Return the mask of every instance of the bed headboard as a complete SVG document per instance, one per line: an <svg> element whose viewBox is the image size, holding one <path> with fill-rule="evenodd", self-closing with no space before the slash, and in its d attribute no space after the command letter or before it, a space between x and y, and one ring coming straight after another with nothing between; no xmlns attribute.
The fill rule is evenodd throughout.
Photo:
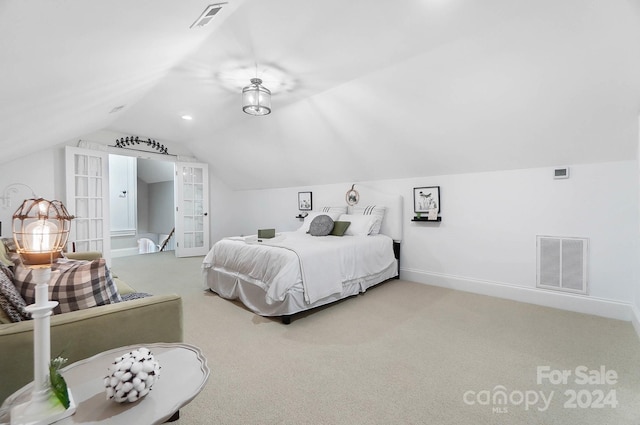
<svg viewBox="0 0 640 425"><path fill-rule="evenodd" d="M359 200L356 206L366 206L377 205L386 207L385 214L381 227L380 233L384 234L390 237L395 241L401 242L403 235L403 197L400 195L383 192L366 185L355 184L354 188L359 194ZM346 186L344 192L340 194L330 196L334 201L331 205L346 205L346 192L352 188Z"/></svg>

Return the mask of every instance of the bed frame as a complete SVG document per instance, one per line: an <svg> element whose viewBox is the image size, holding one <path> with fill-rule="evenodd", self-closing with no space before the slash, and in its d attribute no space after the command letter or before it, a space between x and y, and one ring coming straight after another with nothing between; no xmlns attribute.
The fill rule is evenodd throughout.
<svg viewBox="0 0 640 425"><path fill-rule="evenodd" d="M218 274L215 282L216 290L211 287L210 280L214 280L209 274L218 272L208 269L205 283L211 290L223 298L232 299L238 299L248 308L253 311L261 311L257 313L267 317L281 317L282 324L290 324L294 316L364 292L369 288L392 279L399 279L400 269L400 256L403 227L403 199L400 195L384 193L364 185L354 185L361 196L357 206L384 205L386 209L380 232L392 238L394 254L397 261L397 268L389 268L379 275L368 279L364 284L345 282L343 292L325 298L309 305L304 303L303 293L289 296L280 304L273 307L259 301L263 289L249 284L245 285L232 283L229 276ZM343 195L336 195L336 198L322 199L322 206L339 206L347 204Z"/></svg>
<svg viewBox="0 0 640 425"><path fill-rule="evenodd" d="M354 294L348 295L342 295L335 300L321 305L313 306L305 310L302 310L292 314L281 315L281 322L286 325L290 324L294 316L305 312L309 312L313 310L341 300L363 294L363 292L359 292ZM401 242L394 240L393 245L394 255L397 261L397 268L398 272L392 279L400 279L400 252ZM386 282L391 279L385 279L385 280L370 286L367 289L380 284Z"/></svg>

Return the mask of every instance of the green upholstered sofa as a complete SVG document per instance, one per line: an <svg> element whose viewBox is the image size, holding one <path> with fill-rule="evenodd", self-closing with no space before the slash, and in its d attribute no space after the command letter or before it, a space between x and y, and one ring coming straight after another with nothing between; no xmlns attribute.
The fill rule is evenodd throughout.
<svg viewBox="0 0 640 425"><path fill-rule="evenodd" d="M177 295L154 295L148 297L76 311L51 316L51 353L54 357L60 354L69 360L68 364L89 357L106 350L122 346L158 342L183 342L182 299ZM0 324L0 402L17 390L33 380L33 320ZM121 295L135 291L130 286L116 278L115 282ZM96 373L106 373L108 364L102 372L97 369Z"/></svg>

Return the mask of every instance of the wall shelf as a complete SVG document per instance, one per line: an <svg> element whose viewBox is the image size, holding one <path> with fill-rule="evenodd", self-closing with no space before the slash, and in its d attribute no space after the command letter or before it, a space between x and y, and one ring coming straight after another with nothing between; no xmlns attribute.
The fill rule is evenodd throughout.
<svg viewBox="0 0 640 425"><path fill-rule="evenodd" d="M442 219L442 217L437 217L437 219L435 220L431 220L425 217L419 217L421 218L415 217L414 216L411 220L411 221L416 222L440 222Z"/></svg>

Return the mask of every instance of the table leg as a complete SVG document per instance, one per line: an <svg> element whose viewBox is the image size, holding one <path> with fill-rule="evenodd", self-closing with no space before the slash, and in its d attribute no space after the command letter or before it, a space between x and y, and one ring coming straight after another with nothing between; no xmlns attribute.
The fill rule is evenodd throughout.
<svg viewBox="0 0 640 425"><path fill-rule="evenodd" d="M175 412L165 423L177 421L180 417L180 412L179 410Z"/></svg>

